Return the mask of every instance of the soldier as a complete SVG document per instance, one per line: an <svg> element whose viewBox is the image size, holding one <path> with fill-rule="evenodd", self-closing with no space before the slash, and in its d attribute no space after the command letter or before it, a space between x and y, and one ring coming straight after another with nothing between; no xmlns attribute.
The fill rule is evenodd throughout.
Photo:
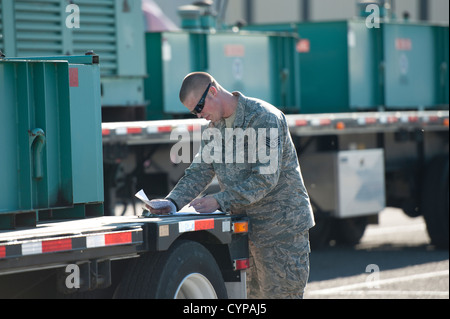
<svg viewBox="0 0 450 319"><path fill-rule="evenodd" d="M202 148L184 175L166 198L168 207L156 210L148 206L152 213L158 214L172 212L189 204L201 213L209 213L219 210L233 214L246 214L250 221L249 239L250 243L250 266L248 280L248 298L302 298L309 274L309 229L314 226L314 220L308 195L303 182L295 148L290 135L284 114L269 103L253 98L249 98L238 92L228 92L209 74L201 72L190 73L184 80L180 92L180 100L194 115L210 121L208 128L220 133L219 154L213 154L213 160L206 160L203 150L210 143L218 143L217 139L212 141L202 141ZM221 191L215 194L200 198L196 198L209 184L216 175ZM236 138L228 133L233 132L245 132L247 139L229 143ZM251 139L252 132L258 135L257 139Z"/></svg>

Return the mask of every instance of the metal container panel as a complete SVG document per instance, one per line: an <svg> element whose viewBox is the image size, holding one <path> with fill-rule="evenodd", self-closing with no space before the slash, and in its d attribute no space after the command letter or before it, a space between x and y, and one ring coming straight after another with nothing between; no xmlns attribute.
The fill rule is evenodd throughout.
<svg viewBox="0 0 450 319"><path fill-rule="evenodd" d="M369 150L357 150L321 153L302 156L300 159L305 184L312 199L319 207L322 211L329 212L334 216L340 218L369 215L380 212L385 206L385 189L384 170L383 149L371 149Z"/></svg>
<svg viewBox="0 0 450 319"><path fill-rule="evenodd" d="M65 0L48 0L44 1L24 0L1 0L0 5L0 47L7 57L20 57L39 56L43 57L63 55L77 55L92 50L101 57L101 71L104 88L102 102L104 106L140 107L145 105L143 93L143 80L146 75L144 36L145 28L140 1L104 0L100 1L80 0L72 2L78 6L80 22L79 28L71 25L70 15L76 13L71 11L66 12L67 6L72 3ZM127 88L121 92L120 98L114 89L118 87Z"/></svg>
<svg viewBox="0 0 450 319"><path fill-rule="evenodd" d="M303 48L300 53L300 68L299 70L301 78L301 113L322 113L345 112L349 110L349 75L348 46L347 42L348 36L348 27L346 21L311 23L302 23L297 25L297 32L304 43L308 43L307 48Z"/></svg>
<svg viewBox="0 0 450 319"><path fill-rule="evenodd" d="M348 78L349 84L349 110L368 110L375 109L381 104L382 100L380 93L379 80L378 76L379 68L379 53L377 45L379 35L377 31L373 29L367 28L364 21L360 20L350 20L348 23L347 44L348 48L348 70L349 74Z"/></svg>
<svg viewBox="0 0 450 319"><path fill-rule="evenodd" d="M26 213L26 219L37 221L41 216L65 218L83 217L89 215L102 215L103 189L102 146L101 133L100 76L99 64L91 62L95 59L91 56L75 57L68 57L9 59L0 60L0 131L5 141L1 150L0 163L0 190L0 228L13 228L17 223L15 216ZM22 216L17 221L24 221ZM66 62L71 59L73 63ZM33 224L27 221L27 225Z"/></svg>
<svg viewBox="0 0 450 319"><path fill-rule="evenodd" d="M208 36L208 70L225 89L232 91L240 91L245 95L251 97L256 97L271 103L276 104L271 85L270 54L270 46L269 37L264 35L236 34L219 33Z"/></svg>
<svg viewBox="0 0 450 319"><path fill-rule="evenodd" d="M431 108L438 104L435 93L435 89L437 86L437 79L436 58L435 51L437 46L434 40L433 26L425 25L382 23L384 50L384 61L385 65L384 70L384 103L387 109L394 109Z"/></svg>
<svg viewBox="0 0 450 319"><path fill-rule="evenodd" d="M149 76L145 81L145 97L149 103L147 110L147 115L149 119L160 119L166 114L184 114L189 112L179 100L179 91L183 80L186 75L194 70L192 65L193 57L191 51L191 41L189 32L162 32L160 33L146 33L147 63L147 69Z"/></svg>
<svg viewBox="0 0 450 319"><path fill-rule="evenodd" d="M1 133L5 141L0 160L0 177L2 181L0 188L0 212L20 211L67 206L73 205L72 153L70 135L71 126L68 76L68 62L12 62L0 62L0 106Z"/></svg>
<svg viewBox="0 0 450 319"><path fill-rule="evenodd" d="M70 112L71 126L70 139L72 158L73 192L73 200L74 204L81 204L95 202L103 202L103 161L102 148L103 150L101 127L101 112L100 89L99 81L100 79L100 68L98 64L70 64Z"/></svg>

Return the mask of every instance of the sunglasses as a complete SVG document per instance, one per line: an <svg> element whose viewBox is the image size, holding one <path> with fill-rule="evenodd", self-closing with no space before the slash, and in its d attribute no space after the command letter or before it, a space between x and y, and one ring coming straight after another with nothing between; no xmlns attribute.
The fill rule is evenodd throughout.
<svg viewBox="0 0 450 319"><path fill-rule="evenodd" d="M194 115L200 114L202 111L204 107L206 97L212 84L213 83L210 83L205 91L202 96L200 100L196 106L191 112Z"/></svg>

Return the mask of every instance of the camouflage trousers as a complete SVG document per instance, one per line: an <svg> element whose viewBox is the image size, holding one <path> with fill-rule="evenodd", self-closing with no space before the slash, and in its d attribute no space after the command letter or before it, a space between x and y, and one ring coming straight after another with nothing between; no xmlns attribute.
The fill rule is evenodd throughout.
<svg viewBox="0 0 450 319"><path fill-rule="evenodd" d="M249 299L302 299L309 275L309 256L310 252L309 239L309 230L302 233L295 235L292 241L274 242L274 246L258 246L251 242L249 246L250 250L250 267L247 272L247 294Z"/></svg>

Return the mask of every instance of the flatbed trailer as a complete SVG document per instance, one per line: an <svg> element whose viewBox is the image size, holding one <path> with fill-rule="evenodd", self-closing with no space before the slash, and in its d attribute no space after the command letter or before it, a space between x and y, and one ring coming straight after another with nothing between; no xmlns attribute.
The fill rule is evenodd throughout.
<svg viewBox="0 0 450 319"><path fill-rule="evenodd" d="M0 296L4 298L19 297L54 297L67 295L78 296L88 296L134 298L179 298L183 296L189 298L207 297L225 297L244 298L246 294L245 287L245 270L248 266L247 227L246 217L221 214L216 215L162 216L156 217L120 216L107 216L90 218L79 220L57 220L39 223L35 228L19 229L12 231L0 231ZM148 268L145 272L135 272L136 268L148 259L155 260L162 256L170 257L178 252L171 251L180 244L194 249L188 252L194 256L207 252L206 269L183 269L187 264L165 262L161 267ZM186 291L195 283L182 285L194 272L203 272L207 280L198 284L200 288L210 282L217 286L212 291L203 289L201 296ZM159 272L171 267L177 268L176 272L169 276ZM159 279L160 283L146 282L146 277L152 276ZM170 278L175 281L168 289L166 281ZM197 266L206 261L199 258ZM163 291L155 291L155 285L159 287ZM212 273L218 277L210 277Z"/></svg>

